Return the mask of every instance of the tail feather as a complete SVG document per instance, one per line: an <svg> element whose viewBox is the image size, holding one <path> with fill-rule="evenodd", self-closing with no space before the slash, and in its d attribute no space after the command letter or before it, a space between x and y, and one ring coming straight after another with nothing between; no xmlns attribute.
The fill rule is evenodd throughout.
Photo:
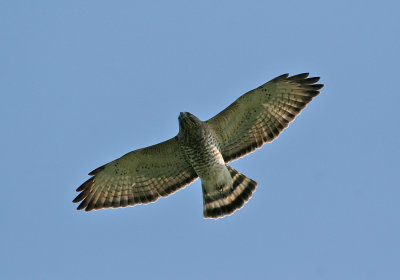
<svg viewBox="0 0 400 280"><path fill-rule="evenodd" d="M237 171L231 167L227 166L229 172L232 178L233 182L231 186L222 187L214 186L213 191L209 191L209 188L202 187L203 191L204 218L218 218L233 214L237 210L243 207L243 206L250 198L255 190L257 186L257 182L256 182Z"/></svg>

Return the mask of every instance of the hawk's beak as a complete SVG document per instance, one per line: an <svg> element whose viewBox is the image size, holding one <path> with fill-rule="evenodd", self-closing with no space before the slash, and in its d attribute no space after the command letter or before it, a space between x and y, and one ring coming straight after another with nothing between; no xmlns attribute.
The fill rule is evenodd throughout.
<svg viewBox="0 0 400 280"><path fill-rule="evenodd" d="M195 121L194 116L188 112L180 112L179 119L179 120L183 121L187 123L194 123Z"/></svg>

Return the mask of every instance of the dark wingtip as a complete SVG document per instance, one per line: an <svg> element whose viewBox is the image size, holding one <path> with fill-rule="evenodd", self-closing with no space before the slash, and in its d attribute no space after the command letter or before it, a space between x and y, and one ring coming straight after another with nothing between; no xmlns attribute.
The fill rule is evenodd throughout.
<svg viewBox="0 0 400 280"><path fill-rule="evenodd" d="M320 77L313 77L307 78L309 75L309 73L303 73L301 74L295 75L288 78L287 80L293 82L300 84L302 87L314 96L318 95L320 93L319 90L324 87L324 84L314 84L320 80Z"/></svg>
<svg viewBox="0 0 400 280"><path fill-rule="evenodd" d="M94 181L94 177L92 177L82 184L77 190L77 191L81 191L81 193L77 195L75 199L71 202L76 203L82 201L78 207L77 210L80 210L84 208L88 205L88 197L90 194Z"/></svg>
<svg viewBox="0 0 400 280"><path fill-rule="evenodd" d="M319 86L318 90L319 89L323 87L323 84L314 84L320 80L320 77L312 77L308 78L309 74L308 72L304 73L298 74L291 76L287 73L279 76L271 80L272 81L276 82L277 81L286 80L304 85L308 85Z"/></svg>
<svg viewBox="0 0 400 280"><path fill-rule="evenodd" d="M323 88L324 86L324 84L315 84L311 86L314 88L312 89L318 90Z"/></svg>
<svg viewBox="0 0 400 280"><path fill-rule="evenodd" d="M77 208L77 210L81 210L85 208L86 208L85 210L85 212L90 201L90 199L87 195L86 197L82 202L81 202ZM86 194L88 195L90 194Z"/></svg>
<svg viewBox="0 0 400 280"><path fill-rule="evenodd" d="M320 79L320 77L310 77L312 78L303 79L300 81L298 81L302 84L313 84L319 81Z"/></svg>
<svg viewBox="0 0 400 280"><path fill-rule="evenodd" d="M94 181L94 177L93 177L91 178L90 178L86 181L80 186L75 190L78 192L80 192L86 189L92 185Z"/></svg>
<svg viewBox="0 0 400 280"><path fill-rule="evenodd" d="M77 196L74 198L72 202L75 203L76 203L82 200L84 198L81 198L81 196L83 192L81 193Z"/></svg>
<svg viewBox="0 0 400 280"><path fill-rule="evenodd" d="M290 73L287 73L283 74L271 80L271 81L275 81L274 82L282 80L288 78L289 74Z"/></svg>
<svg viewBox="0 0 400 280"><path fill-rule="evenodd" d="M309 75L309 73L302 73L300 74L294 75L290 77L288 77L288 80L293 81L303 80L307 78Z"/></svg>
<svg viewBox="0 0 400 280"><path fill-rule="evenodd" d="M87 196L89 192L89 188L87 188L78 195L76 197L73 201L73 203L76 203L81 201Z"/></svg>
<svg viewBox="0 0 400 280"><path fill-rule="evenodd" d="M103 166L101 166L90 172L88 175L93 176L100 172L100 171L104 170L105 166L104 164Z"/></svg>
<svg viewBox="0 0 400 280"><path fill-rule="evenodd" d="M81 205L84 203L81 203L77 208L77 210L81 210L85 208L85 205Z"/></svg>

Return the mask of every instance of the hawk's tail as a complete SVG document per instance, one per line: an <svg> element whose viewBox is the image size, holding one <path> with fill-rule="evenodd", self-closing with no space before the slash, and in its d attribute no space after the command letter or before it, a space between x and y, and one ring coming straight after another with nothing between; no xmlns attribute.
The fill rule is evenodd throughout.
<svg viewBox="0 0 400 280"><path fill-rule="evenodd" d="M231 167L227 166L229 172L231 176L233 181L232 186L220 187L215 186L211 192L208 190L211 188L205 188L204 185L202 186L203 194L204 218L218 218L226 216L231 214L242 207L250 198L257 187L257 183L251 179L240 173Z"/></svg>

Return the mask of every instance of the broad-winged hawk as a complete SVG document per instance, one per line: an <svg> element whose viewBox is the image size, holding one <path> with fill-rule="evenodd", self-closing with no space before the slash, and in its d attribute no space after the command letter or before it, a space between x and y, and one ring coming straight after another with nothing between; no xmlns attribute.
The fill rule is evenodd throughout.
<svg viewBox="0 0 400 280"><path fill-rule="evenodd" d="M189 184L200 177L202 185L204 214L204 218L218 218L231 214L244 205L256 189L257 183L226 164L247 154L276 138L314 97L319 94L322 84L315 84L320 77L307 78L308 72L290 77L286 73L243 95L221 112L207 121L201 121L191 113L179 113L179 134L173 138L155 145L133 151L115 160L96 169L90 173L91 177L76 190L80 193L72 202L81 202L77 209L88 211L95 209L124 207L153 202L162 196L167 196Z"/></svg>

